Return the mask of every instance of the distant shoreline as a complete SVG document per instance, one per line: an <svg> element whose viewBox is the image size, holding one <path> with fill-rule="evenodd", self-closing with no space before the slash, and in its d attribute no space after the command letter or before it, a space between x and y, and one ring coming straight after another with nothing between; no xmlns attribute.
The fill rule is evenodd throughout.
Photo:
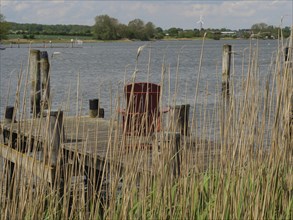
<svg viewBox="0 0 293 220"><path fill-rule="evenodd" d="M4 45L11 44L15 44L13 45L22 44L42 44L59 43L63 43L72 44L71 40L69 39L49 39L51 38L45 39L20 39L15 38L11 39L7 39L2 41L2 44L6 44ZM86 39L79 39L84 43L94 43L113 42L137 42L141 40L119 39L121 40L104 40ZM148 42L157 41L186 41L197 40L201 40L204 38L163 38L165 39L153 40L152 40ZM219 40L239 40L243 38L241 38L222 38ZM206 40L213 40L214 42L214 39L206 38Z"/></svg>

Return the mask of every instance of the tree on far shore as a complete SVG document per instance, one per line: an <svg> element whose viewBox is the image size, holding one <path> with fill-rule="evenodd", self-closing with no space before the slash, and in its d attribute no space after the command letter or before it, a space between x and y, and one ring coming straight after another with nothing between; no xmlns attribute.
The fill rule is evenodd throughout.
<svg viewBox="0 0 293 220"><path fill-rule="evenodd" d="M0 40L7 39L7 36L9 32L9 24L6 22L5 17L4 15L0 13Z"/></svg>
<svg viewBox="0 0 293 220"><path fill-rule="evenodd" d="M96 16L95 20L95 24L93 28L94 33L94 37L99 40L115 40L119 39L119 37L118 32L117 34L119 24L118 20L107 15L99 15L101 16Z"/></svg>
<svg viewBox="0 0 293 220"><path fill-rule="evenodd" d="M124 38L132 39L141 40L147 41L155 38L159 39L162 38L161 33L157 35L157 30L155 26L152 22L145 23L140 19L135 19L129 22L128 25L122 24L116 19L111 17L107 15L101 15L95 17L95 23L93 27L94 38L100 40L116 40Z"/></svg>

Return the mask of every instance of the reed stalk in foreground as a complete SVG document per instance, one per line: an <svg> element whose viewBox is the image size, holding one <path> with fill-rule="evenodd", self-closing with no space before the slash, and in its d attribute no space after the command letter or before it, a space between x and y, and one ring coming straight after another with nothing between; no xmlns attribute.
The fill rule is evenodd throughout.
<svg viewBox="0 0 293 220"><path fill-rule="evenodd" d="M241 82L234 81L235 88L242 89L241 95L236 96L233 92L227 100L219 94L216 98L213 110L207 109L206 97L201 108L193 106L199 113L200 118L193 117L191 124L189 135L180 141L180 150L174 151L176 140L172 135L168 140L162 132L151 135L140 135L133 139L120 135L123 129L122 123L118 120L119 114L115 113L109 122L108 131L99 131L105 122L101 120L94 120L89 129L90 120L77 112L77 118L69 125L65 126L74 128L74 132L67 133L64 142L71 142L76 148L81 146L86 156L86 143L90 141L90 135L95 137L91 145L97 149L101 146L100 139L103 135L107 135L107 163L101 165L101 171L97 172L93 169L86 169L89 162L93 166L97 166L97 157L88 162L86 157L74 154L63 164L61 159L66 156L60 151L54 183L50 184L17 167L12 177L8 176L11 163L5 162L1 178L0 219L175 219L293 219L293 195L292 148L293 144L292 111L293 84L292 67L292 35L289 45L289 62L283 62L282 47L276 51L272 64L268 67L270 79L264 86L259 83L258 60L257 49L250 48L249 64ZM43 154L39 152L36 140L29 140L27 146L35 149L30 153L35 158L40 157L44 160L50 160L52 151L50 151L51 141L48 133L42 133L45 124L30 124L25 116L25 98L20 108L19 97L16 97L16 115L20 126L26 126L29 133L37 132L44 135ZM167 117L168 124L162 129L168 131L176 131L175 117L170 113ZM180 158L180 175L174 171ZM86 175L92 176L91 182L86 184L84 180ZM152 141L151 150L146 144L145 139ZM162 79L168 79L164 75L167 71L162 67ZM213 136L209 135L212 129L219 131ZM17 140L16 148L21 148L21 140ZM120 100L117 98L117 109L121 107ZM94 181L101 180L95 187ZM5 185L10 178L10 185ZM83 140L82 146L78 140ZM124 167L118 161L123 161Z"/></svg>

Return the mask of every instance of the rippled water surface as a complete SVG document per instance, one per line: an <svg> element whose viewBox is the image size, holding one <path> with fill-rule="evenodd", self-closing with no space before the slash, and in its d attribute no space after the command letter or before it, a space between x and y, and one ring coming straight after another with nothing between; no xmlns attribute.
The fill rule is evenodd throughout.
<svg viewBox="0 0 293 220"><path fill-rule="evenodd" d="M54 109L60 107L70 114L76 114L77 109L81 110L83 115L87 113L89 99L99 98L101 107L105 108L106 118L109 118L116 108L117 97L123 97L123 82L129 82L134 71L136 63L137 50L141 46L148 44L141 53L138 59L138 69L136 81L149 81L162 84L162 66L165 66L164 77L164 104L168 104L174 96L176 89L176 104L188 103L193 105L196 92L196 86L198 82L198 97L195 102L199 105L203 104L204 97L209 107L213 105L220 90L221 74L222 50L223 44L231 44L233 48L233 56L232 77L236 82L241 79L242 74L246 74L250 43L253 48L259 47L259 70L261 78L267 78L269 66L273 52L277 50L277 41L225 40L216 41L210 40L205 41L203 51L203 58L200 68L200 61L202 45L202 40L195 41L167 41L145 42L126 42L86 43L80 48L71 48L66 45L57 44L50 48L38 48L48 51L51 67L51 91ZM1 52L1 85L1 97L0 110L2 119L5 105L14 105L19 76L22 75L21 84L20 107L23 102L24 87L27 87L27 101L29 97L30 83L26 86L28 56L29 50L28 45L21 45L21 48L7 48ZM244 59L244 69L241 68ZM35 48L39 45L31 45Z"/></svg>

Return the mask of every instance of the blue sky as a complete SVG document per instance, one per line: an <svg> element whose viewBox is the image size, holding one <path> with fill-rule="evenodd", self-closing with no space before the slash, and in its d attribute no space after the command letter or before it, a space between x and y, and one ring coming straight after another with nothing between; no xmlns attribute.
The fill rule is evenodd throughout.
<svg viewBox="0 0 293 220"><path fill-rule="evenodd" d="M293 0L287 0L261 1L253 0L247 1L243 0L237 1L157 1L128 1L66 0L1 0L1 12L6 18L6 20L15 22L24 23L53 24L78 24L93 25L95 16L105 14L118 19L121 23L126 24L135 18L139 18L146 22L151 21L158 27L165 29L176 27L187 29L199 28L198 20L201 14L203 16L204 28L227 28L231 29L250 28L252 24L263 22L268 24L277 26L281 25L281 18L283 17L282 21L282 26L292 26L293 20Z"/></svg>

